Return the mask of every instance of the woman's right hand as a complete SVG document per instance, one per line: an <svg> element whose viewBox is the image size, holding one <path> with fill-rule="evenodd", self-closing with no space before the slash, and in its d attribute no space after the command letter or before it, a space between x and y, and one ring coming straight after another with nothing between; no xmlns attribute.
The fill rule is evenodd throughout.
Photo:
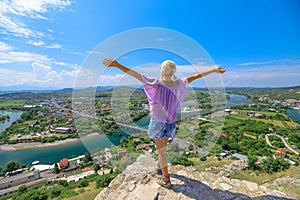
<svg viewBox="0 0 300 200"><path fill-rule="evenodd" d="M111 58L107 58L103 59L103 62L102 63L107 67L116 67L120 65L117 61Z"/></svg>

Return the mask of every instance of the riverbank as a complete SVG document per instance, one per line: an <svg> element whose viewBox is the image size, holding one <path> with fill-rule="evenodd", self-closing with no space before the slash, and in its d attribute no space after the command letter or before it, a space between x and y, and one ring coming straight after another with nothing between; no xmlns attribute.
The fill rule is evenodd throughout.
<svg viewBox="0 0 300 200"><path fill-rule="evenodd" d="M32 142L24 143L10 144L6 144L0 145L0 150L8 151L12 151L26 149L42 148L46 147L61 146L61 145L73 143L85 138L86 138L99 135L99 134L95 132L88 135L84 136L80 138L71 138L63 140L55 141L50 143Z"/></svg>

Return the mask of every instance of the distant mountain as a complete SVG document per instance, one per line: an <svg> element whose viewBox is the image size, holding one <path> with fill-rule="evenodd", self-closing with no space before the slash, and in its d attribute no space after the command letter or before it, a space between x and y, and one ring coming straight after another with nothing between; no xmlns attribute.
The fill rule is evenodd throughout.
<svg viewBox="0 0 300 200"><path fill-rule="evenodd" d="M23 86L0 86L0 91L1 93L8 92L20 92L24 91L37 92L41 91L43 92L47 92L57 90L60 88L48 87L31 86L27 86L21 85Z"/></svg>
<svg viewBox="0 0 300 200"><path fill-rule="evenodd" d="M287 87L227 87L224 89L229 90L264 90L279 89L300 89L300 86L291 86Z"/></svg>
<svg viewBox="0 0 300 200"><path fill-rule="evenodd" d="M103 91L109 90L115 87L116 86L97 86L96 89L96 91L100 92ZM78 89L77 87L76 91L84 91L82 90L87 91L94 91L95 89L94 87L90 87L88 88L82 88ZM65 92L73 92L74 88L65 88L58 91Z"/></svg>
<svg viewBox="0 0 300 200"><path fill-rule="evenodd" d="M55 92L73 92L73 88L63 88L65 89L56 90Z"/></svg>
<svg viewBox="0 0 300 200"><path fill-rule="evenodd" d="M74 88L61 88L63 89L47 87L29 86L0 86L0 93L4 93L21 92L73 92ZM97 86L96 91L103 91L111 89L115 87L116 86ZM93 90L96 88L91 88L78 89L81 90Z"/></svg>
<svg viewBox="0 0 300 200"><path fill-rule="evenodd" d="M29 86L25 86L23 85L21 86L0 86L0 93L22 92L73 92L74 88L62 88L62 89L50 87ZM300 89L300 86L292 86L288 87L226 87L225 90L245 90L249 91L254 90L262 90L283 89L294 89L296 90ZM140 85L131 85L129 86L96 86L96 91L100 92L102 91L111 90L117 87L139 88L143 87ZM206 90L209 88L198 87L194 87L191 89L196 90ZM89 90L94 91L95 89L94 87L90 87L92 88L88 88L78 89L79 90Z"/></svg>

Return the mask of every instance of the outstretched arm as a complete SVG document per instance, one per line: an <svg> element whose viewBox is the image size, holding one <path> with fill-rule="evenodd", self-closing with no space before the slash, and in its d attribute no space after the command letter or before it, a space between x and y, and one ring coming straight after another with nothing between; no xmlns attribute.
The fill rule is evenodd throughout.
<svg viewBox="0 0 300 200"><path fill-rule="evenodd" d="M108 67L116 67L118 68L129 75L130 75L136 78L140 81L143 82L142 77L142 75L137 72L122 65L115 60L110 58L107 58L103 60L103 64Z"/></svg>
<svg viewBox="0 0 300 200"><path fill-rule="evenodd" d="M203 77L214 72L220 73L224 73L226 70L222 68L219 67L208 71L196 74L194 74L190 76L187 77L188 84L189 83L190 83L195 80L199 78Z"/></svg>

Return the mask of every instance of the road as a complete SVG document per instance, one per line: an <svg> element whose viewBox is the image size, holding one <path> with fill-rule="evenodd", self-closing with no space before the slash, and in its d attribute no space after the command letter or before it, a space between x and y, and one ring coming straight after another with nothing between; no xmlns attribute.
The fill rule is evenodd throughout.
<svg viewBox="0 0 300 200"><path fill-rule="evenodd" d="M286 148L287 148L291 151L295 153L297 155L299 155L299 153L292 148L283 137L277 134L276 133L277 138L278 136L284 144ZM265 137L265 139L268 145L272 147L273 147L269 140L269 137L267 136L272 135L274 134L266 134Z"/></svg>
<svg viewBox="0 0 300 200"><path fill-rule="evenodd" d="M289 145L283 137L278 135L278 137L280 137L285 146L291 151L293 152L297 155L298 155L300 154L291 147Z"/></svg>
<svg viewBox="0 0 300 200"><path fill-rule="evenodd" d="M266 142L269 146L273 147L272 144L271 144L268 136L273 134L266 134L265 137Z"/></svg>

